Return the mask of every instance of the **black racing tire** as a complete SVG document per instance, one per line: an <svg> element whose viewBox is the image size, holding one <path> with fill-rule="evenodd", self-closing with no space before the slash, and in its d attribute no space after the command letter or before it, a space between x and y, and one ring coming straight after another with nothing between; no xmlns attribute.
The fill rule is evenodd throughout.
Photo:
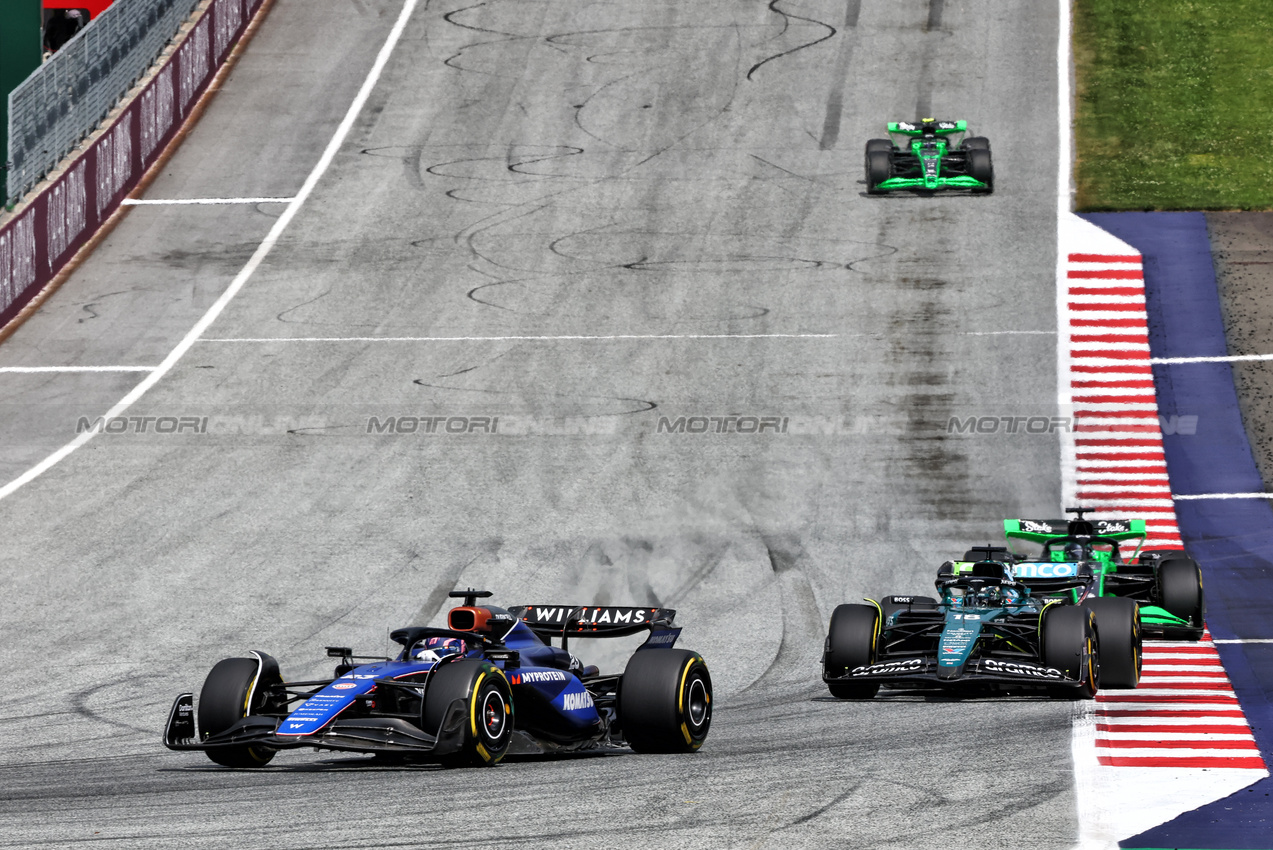
<svg viewBox="0 0 1273 850"><path fill-rule="evenodd" d="M1058 669L1070 679L1079 679L1078 687L1068 686L1052 691L1056 697L1075 699L1094 699L1099 681L1099 659L1095 624L1092 611L1087 608L1055 603L1044 611L1042 629L1042 648L1043 664Z"/></svg>
<svg viewBox="0 0 1273 850"><path fill-rule="evenodd" d="M979 137L971 136L964 139L960 147L963 150L990 150L990 143L988 138L984 137Z"/></svg>
<svg viewBox="0 0 1273 850"><path fill-rule="evenodd" d="M866 142L865 151L867 156L874 151L881 151L888 152L893 150L894 146L891 140L887 139L871 139Z"/></svg>
<svg viewBox="0 0 1273 850"><path fill-rule="evenodd" d="M224 731L243 718L256 712L265 704L268 688L275 681L258 681L258 660L248 658L227 658L217 663L207 676L201 690L197 708L198 728L202 739ZM277 752L273 749L256 745L209 748L203 752L214 762L230 768L248 768L261 767L269 763ZM269 678L277 679L276 673Z"/></svg>
<svg viewBox="0 0 1273 850"><path fill-rule="evenodd" d="M515 727L511 687L501 669L479 658L465 658L440 664L429 677L421 708L421 729L430 734L437 734L448 717L448 711L457 700L463 701L464 709L461 719L462 745L458 752L446 755L440 760L448 767L483 767L496 765L507 754Z"/></svg>
<svg viewBox="0 0 1273 850"><path fill-rule="evenodd" d="M833 677L843 676L856 668L874 663L877 652L880 626L880 612L875 606L859 604L843 604L836 607L830 621L824 658L824 676ZM830 694L841 699L872 699L877 693L880 685L875 682L854 682L832 681L827 683Z"/></svg>
<svg viewBox="0 0 1273 850"><path fill-rule="evenodd" d="M638 650L628 662L620 682L618 697L618 720L628 745L637 753L689 753L698 751L710 730L712 711L712 682L706 665L700 654L688 650Z"/></svg>
<svg viewBox="0 0 1273 850"><path fill-rule="evenodd" d="M892 175L891 154L887 151L871 151L866 154L866 172L867 192L873 194L879 194L884 193L877 188L881 183L889 179Z"/></svg>
<svg viewBox="0 0 1273 850"><path fill-rule="evenodd" d="M1142 636L1138 604L1131 599L1114 597L1096 597L1084 601L1083 606L1092 612L1097 632L1099 655L1099 688L1131 689L1138 686L1142 667Z"/></svg>
<svg viewBox="0 0 1273 850"><path fill-rule="evenodd" d="M972 192L980 194L988 194L994 191L994 174L991 154L988 149L971 149L967 155L967 174L975 179L987 184L987 188L981 189L973 189Z"/></svg>
<svg viewBox="0 0 1273 850"><path fill-rule="evenodd" d="M1187 619L1201 627L1203 619L1203 589L1201 572L1196 562L1188 557L1175 557L1161 562L1158 569L1158 585L1159 605L1170 613L1183 619Z"/></svg>

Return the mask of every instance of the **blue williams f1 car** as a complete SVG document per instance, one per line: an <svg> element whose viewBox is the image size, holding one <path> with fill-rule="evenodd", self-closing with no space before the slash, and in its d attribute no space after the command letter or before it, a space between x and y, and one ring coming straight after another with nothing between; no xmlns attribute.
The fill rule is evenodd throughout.
<svg viewBox="0 0 1273 850"><path fill-rule="evenodd" d="M823 679L834 697L866 700L875 696L881 686L970 692L1042 690L1056 697L1093 699L1099 682L1100 655L1095 618L1091 609L1033 595L1029 587L1015 579L1008 563L984 559L970 564L943 563L936 584L941 599L921 596L891 596L878 603L840 605L834 610L824 648ZM1075 585L1091 579L1074 577Z"/></svg>
<svg viewBox="0 0 1273 850"><path fill-rule="evenodd" d="M403 648L395 658L355 657L347 647L328 647L328 656L339 659L332 679L284 682L275 658L255 650L249 658L225 658L211 669L196 703L191 693L178 696L170 712L163 743L173 750L201 750L215 763L230 767L261 767L279 750L306 747L412 758L457 766L495 765L518 743L520 752L555 752L625 745L640 753L693 753L704 743L712 718L712 684L706 665L697 653L672 648L680 634L671 609L616 607L524 606L508 609L475 604L491 592L470 590L450 593L465 603L449 612L447 629L415 626L395 630L389 636ZM602 675L595 666L585 666L568 651L570 637L614 637L649 632L621 674Z"/></svg>

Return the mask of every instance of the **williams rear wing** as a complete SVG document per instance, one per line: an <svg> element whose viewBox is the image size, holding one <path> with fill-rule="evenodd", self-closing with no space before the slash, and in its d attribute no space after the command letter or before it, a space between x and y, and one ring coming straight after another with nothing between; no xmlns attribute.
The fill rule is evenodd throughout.
<svg viewBox="0 0 1273 850"><path fill-rule="evenodd" d="M548 605L525 605L509 608L510 613L523 622L540 637L618 637L649 631L671 629L676 612L672 609L631 607Z"/></svg>

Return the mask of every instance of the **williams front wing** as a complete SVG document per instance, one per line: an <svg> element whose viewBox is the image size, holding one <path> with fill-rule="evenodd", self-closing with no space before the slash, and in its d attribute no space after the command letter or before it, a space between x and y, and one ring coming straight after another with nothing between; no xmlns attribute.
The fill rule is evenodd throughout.
<svg viewBox="0 0 1273 850"><path fill-rule="evenodd" d="M201 737L197 728L192 694L184 693L177 697L170 712L163 738L164 745L171 750L205 750L252 745L278 749L310 748L362 752L408 754L441 756L460 751L464 742L464 725L468 713L465 699L457 699L452 702L435 734L427 733L406 719L391 717L365 717L337 718L315 733L302 736L276 734L282 718L259 715L246 716L221 732Z"/></svg>

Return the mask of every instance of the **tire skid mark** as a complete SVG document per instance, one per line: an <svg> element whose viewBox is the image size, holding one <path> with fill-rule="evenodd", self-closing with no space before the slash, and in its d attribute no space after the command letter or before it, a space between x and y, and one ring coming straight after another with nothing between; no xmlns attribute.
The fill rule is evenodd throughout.
<svg viewBox="0 0 1273 850"><path fill-rule="evenodd" d="M447 23L460 28L490 35L504 36L498 39L467 44L456 52L443 60L443 64L460 72L479 74L486 76L516 79L514 75L497 74L463 66L457 63L467 50L484 46L504 44L516 41L534 41L540 38L535 35L526 35L501 31L465 23L456 18L461 14L488 6L484 1L452 11L441 16Z"/></svg>
<svg viewBox="0 0 1273 850"><path fill-rule="evenodd" d="M931 117L932 109L932 93L934 86L932 63L933 50L922 50L921 69L918 77L919 85L919 92L916 109L917 117ZM936 32L946 34L942 31L944 7L944 0L928 0L928 16L922 31L926 34Z"/></svg>
<svg viewBox="0 0 1273 850"><path fill-rule="evenodd" d="M595 401L613 401L634 405L633 409L609 412L570 414L583 418L595 418L645 413L658 408L658 403L651 400L610 396L596 396L560 393L536 393L536 400L556 400L563 399L577 402L582 400ZM422 387L457 392L474 393L484 395L513 396L526 400L526 392L522 389L508 390L449 386L442 384L433 384L422 378L416 378L411 383Z"/></svg>
<svg viewBox="0 0 1273 850"><path fill-rule="evenodd" d="M828 33L820 38L768 57L751 66L744 77L750 82L755 72L768 63L821 43L835 36L837 32L836 28L822 21L797 15L777 8L781 0L770 0L768 6L769 10L783 18L783 27L777 38L786 33L791 19L803 21L827 29ZM850 7L859 4L861 0L847 0Z"/></svg>
<svg viewBox="0 0 1273 850"><path fill-rule="evenodd" d="M276 320L281 323L288 323L309 325L314 323L307 322L293 321L285 318L288 314L315 303L331 294L332 290L330 286L327 289L312 298L288 308L276 314Z"/></svg>
<svg viewBox="0 0 1273 850"><path fill-rule="evenodd" d="M74 694L71 701L71 706L74 714L79 717L129 731L149 735L154 733L154 729L116 720L89 706L90 700L102 691L119 686L121 682L109 681ZM134 684L165 678L158 674L143 674L130 675L125 684ZM128 705L133 706L135 701L129 700Z"/></svg>
<svg viewBox="0 0 1273 850"><path fill-rule="evenodd" d="M844 35L840 42L834 67L830 92L827 101L822 133L819 143L819 149L828 150L834 147L839 136L843 104L843 92L856 42L858 20L860 15L860 0L846 0L846 9L843 30Z"/></svg>
<svg viewBox="0 0 1273 850"><path fill-rule="evenodd" d="M740 690L737 696L772 686L781 686L785 691L785 699L790 699L790 680L793 674L803 682L808 678L800 673L807 667L800 662L821 644L823 639L822 616L810 581L800 564L807 556L803 546L795 535L771 535L762 533L761 538L769 558L770 566L781 591L782 619L782 632L777 652L765 670L749 684Z"/></svg>

